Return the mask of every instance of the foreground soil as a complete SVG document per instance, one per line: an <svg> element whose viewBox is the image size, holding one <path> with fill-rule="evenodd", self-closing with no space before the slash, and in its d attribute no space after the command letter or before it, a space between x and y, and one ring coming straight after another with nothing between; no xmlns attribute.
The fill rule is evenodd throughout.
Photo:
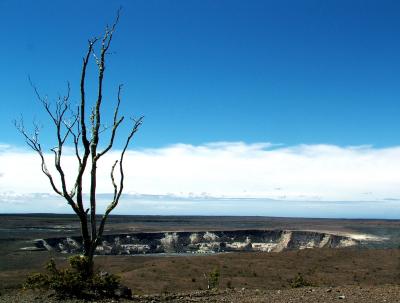
<svg viewBox="0 0 400 303"><path fill-rule="evenodd" d="M132 289L134 294L160 294L203 290L207 290L207 283L204 275L217 268L221 271L219 288L254 289L284 289L291 288L291 281L300 273L308 283L316 287L338 287L351 285L364 287L386 285L400 285L400 249L309 249L297 251L287 251L280 253L231 253L197 256L100 256L95 258L95 264L101 269L119 275L122 283ZM0 264L0 292L15 289L19 289L29 273L42 271L45 263L52 256L61 267L65 263L68 256L59 254L51 255L46 252L14 252L2 257L6 263Z"/></svg>
<svg viewBox="0 0 400 303"><path fill-rule="evenodd" d="M280 253L236 253L201 256L145 256L141 257L119 256L96 257L96 264L103 269L120 275L123 283L133 290L134 296L132 300L119 300L121 302L270 302L400 302L400 250L352 249L312 249L297 251L288 251ZM34 252L26 252L14 256L16 261L25 260L12 269L0 271L0 302L60 302L53 296L37 292L20 291L20 286L28 272L41 268L41 262L50 256ZM208 291L204 275L216 267L220 269L221 275L218 291ZM312 287L291 288L291 282L299 272ZM61 266L67 256L54 255ZM74 300L67 300L68 303L79 303L84 301ZM95 302L118 302L115 299Z"/></svg>
<svg viewBox="0 0 400 303"><path fill-rule="evenodd" d="M151 296L147 295L141 296L135 296L130 300L119 300L111 299L94 301L99 303L112 302L137 302L144 303L167 302L241 302L257 303L259 302L284 303L308 302L313 303L322 302L326 303L335 302L362 302L366 303L389 302L400 302L400 286L383 285L372 287L361 287L357 286L330 288L313 288L309 287L283 290L266 290L228 289L224 291L202 291L164 295L157 295ZM63 300L61 301L51 296L33 292L20 292L22 291L0 296L0 302L26 303L29 302L52 302L79 303L84 301L75 299Z"/></svg>

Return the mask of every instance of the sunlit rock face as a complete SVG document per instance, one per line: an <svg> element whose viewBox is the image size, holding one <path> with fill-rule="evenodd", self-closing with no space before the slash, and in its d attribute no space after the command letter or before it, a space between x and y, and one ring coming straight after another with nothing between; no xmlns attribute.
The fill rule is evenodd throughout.
<svg viewBox="0 0 400 303"><path fill-rule="evenodd" d="M243 251L280 252L286 250L321 248L336 248L354 246L360 245L359 241L350 237L326 233L306 231L264 230L237 230L233 231L177 232L153 233L138 233L114 235L105 235L101 244L96 248L96 254L101 255L126 255L168 253L211 253ZM82 250L81 237L71 237L69 238L53 238L36 240L35 244L37 248L49 250L54 250L63 253L80 253Z"/></svg>

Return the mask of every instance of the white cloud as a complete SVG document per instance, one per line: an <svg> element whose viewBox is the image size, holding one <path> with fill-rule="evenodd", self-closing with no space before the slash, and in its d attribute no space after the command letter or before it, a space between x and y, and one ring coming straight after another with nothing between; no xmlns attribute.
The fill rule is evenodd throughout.
<svg viewBox="0 0 400 303"><path fill-rule="evenodd" d="M389 199L400 199L400 147L382 148L374 148L370 146L342 147L331 145L320 145L276 146L269 143L246 144L241 142L218 142L196 146L185 144L178 144L156 149L132 150L127 152L125 160L125 192L132 194L143 194L167 196L172 198L181 197L209 199L234 198L249 198L299 201L389 201ZM5 195L24 195L34 193L51 193L50 187L45 176L41 173L38 156L29 151L7 145L0 145L0 200L5 201ZM112 162L119 157L117 152L111 152L99 162L98 193L111 193L112 189L109 177ZM68 176L72 177L76 170L76 162L71 152L62 159ZM51 154L47 155L49 168L52 163Z"/></svg>

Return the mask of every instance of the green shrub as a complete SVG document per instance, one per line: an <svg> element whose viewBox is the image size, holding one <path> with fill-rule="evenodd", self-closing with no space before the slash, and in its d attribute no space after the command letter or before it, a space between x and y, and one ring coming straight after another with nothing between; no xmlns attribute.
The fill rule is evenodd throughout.
<svg viewBox="0 0 400 303"><path fill-rule="evenodd" d="M207 278L208 284L208 289L217 289L219 285L220 273L220 272L219 268L216 268L208 274L208 280Z"/></svg>
<svg viewBox="0 0 400 303"><path fill-rule="evenodd" d="M44 289L49 287L49 283L48 276L44 274L40 273L34 273L34 274L29 275L24 285L25 288L36 289Z"/></svg>
<svg viewBox="0 0 400 303"><path fill-rule="evenodd" d="M89 262L88 258L81 256L74 256L69 259L69 267L62 269L57 268L55 261L52 258L46 265L46 269L47 273L35 273L29 276L24 284L24 288L29 289L36 289L53 290L58 297L86 297L90 296L105 297L110 297L114 296L115 292L120 286L120 281L118 276L104 272L91 272L92 267Z"/></svg>
<svg viewBox="0 0 400 303"><path fill-rule="evenodd" d="M113 296L115 294L115 290L119 288L120 286L120 278L112 274L105 272L100 272L100 273L93 276L91 288L94 292L99 295L109 297Z"/></svg>
<svg viewBox="0 0 400 303"><path fill-rule="evenodd" d="M296 288L312 286L312 284L304 278L302 274L300 273L298 273L296 277L291 280L290 279L290 284L292 288Z"/></svg>

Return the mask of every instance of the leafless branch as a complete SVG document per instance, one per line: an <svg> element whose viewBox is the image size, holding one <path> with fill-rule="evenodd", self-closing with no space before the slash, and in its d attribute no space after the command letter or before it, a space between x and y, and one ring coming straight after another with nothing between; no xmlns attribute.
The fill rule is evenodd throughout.
<svg viewBox="0 0 400 303"><path fill-rule="evenodd" d="M37 97L55 127L56 146L50 150L54 153L54 165L60 179L57 187L52 175L48 170L42 148L39 141L40 128L38 124L34 124L33 134L28 134L25 129L22 118L20 122L14 121L15 126L23 136L28 146L38 153L41 159L41 170L47 176L54 191L65 198L80 219L85 255L92 260L95 249L102 237L107 217L118 204L123 190L124 180L123 159L132 138L142 123L143 116L136 120L132 118L133 124L125 143L119 159L113 163L110 175L114 191L112 200L108 206L98 227L96 223L96 195L97 161L113 147L116 135L121 124L124 120L124 116L118 116L121 102L122 84L118 88L117 101L114 112L112 124L108 127L101 123L101 109L103 98L103 82L106 65L106 58L110 53L110 47L116 27L119 21L120 13L120 8L112 26L107 26L103 36L89 40L86 52L83 58L80 82L80 103L75 113L71 110L70 99L70 83L67 84L67 93L63 96L59 95L57 99L52 102L49 101L47 96L42 96L29 77L30 83ZM72 187L68 192L66 177L62 165L63 147L72 140L78 164L78 171ZM86 75L89 62L93 57L98 69L97 78L97 95L88 117L86 111L88 107L86 99ZM87 168L89 157L91 158L90 169L90 185L89 198L90 208L83 204L83 177ZM98 152L99 135L110 128L111 132L109 140L102 151ZM118 184L114 175L118 164L120 177ZM97 41L99 46L96 52ZM89 136L87 131L92 132Z"/></svg>
<svg viewBox="0 0 400 303"><path fill-rule="evenodd" d="M117 103L114 113L113 121L113 125L110 140L108 146L101 152L97 155L97 158L99 158L109 151L112 147L114 142L116 132L119 126L122 122L124 119L124 117L123 116L119 118L118 119L118 114L121 101L121 92L123 84L122 86L122 84L118 86Z"/></svg>
<svg viewBox="0 0 400 303"><path fill-rule="evenodd" d="M24 124L22 117L19 122L15 120L13 121L16 128L22 135L24 137L27 144L30 147L36 152L37 152L41 160L41 169L43 173L47 176L54 191L58 194L62 196L62 192L56 186L52 176L47 167L46 163L41 146L39 140L39 128L37 124L34 125L34 131L32 135L29 135L26 130Z"/></svg>
<svg viewBox="0 0 400 303"><path fill-rule="evenodd" d="M111 212L118 204L123 191L124 183L124 177L123 162L124 156L131 140L136 132L137 132L140 126L142 125L144 117L142 115L139 119L135 119L131 118L134 123L132 128L126 140L123 150L122 150L119 162L120 175L120 179L119 188L117 185L114 178L114 171L117 164L118 160L114 162L111 171L111 179L114 189L114 193L112 202L108 206L104 215L101 221L98 234L99 236L97 241L100 241L100 237L101 237L104 229L105 223L108 217Z"/></svg>
<svg viewBox="0 0 400 303"><path fill-rule="evenodd" d="M101 116L100 112L103 96L103 83L105 67L105 60L106 54L110 46L116 26L119 22L120 10L118 10L116 18L111 28L107 26L101 42L100 56L98 59L98 83L97 98L91 120L92 122L92 137L90 143L90 153L92 158L92 162L90 184L90 212L91 234L92 240L96 239L98 234L97 232L96 215L96 197L95 199L96 191L97 165L98 155L97 150L99 139L99 130L101 123Z"/></svg>

